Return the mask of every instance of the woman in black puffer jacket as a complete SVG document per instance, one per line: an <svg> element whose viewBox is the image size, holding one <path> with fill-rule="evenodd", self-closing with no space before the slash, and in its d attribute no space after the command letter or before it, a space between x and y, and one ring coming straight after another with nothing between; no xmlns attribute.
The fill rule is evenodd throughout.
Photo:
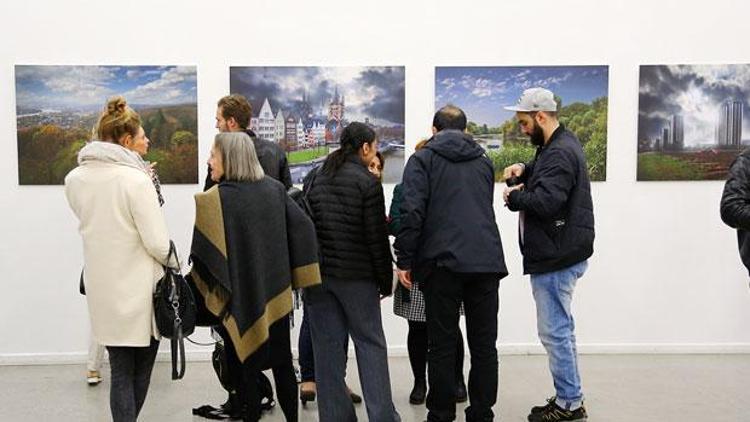
<svg viewBox="0 0 750 422"><path fill-rule="evenodd" d="M305 188L316 228L320 251L322 286L306 289L304 298L311 323L320 421L355 421L356 415L344 381L346 360L344 344L349 334L354 342L360 379L370 421L386 422L401 421L392 401L388 369L386 344L382 326L380 303L380 297L390 295L392 288L392 261L387 234L384 197L381 183L367 170L367 165L377 151L376 133L368 126L354 121L343 130L340 138L341 148L328 157L320 170L312 172L305 180Z"/></svg>

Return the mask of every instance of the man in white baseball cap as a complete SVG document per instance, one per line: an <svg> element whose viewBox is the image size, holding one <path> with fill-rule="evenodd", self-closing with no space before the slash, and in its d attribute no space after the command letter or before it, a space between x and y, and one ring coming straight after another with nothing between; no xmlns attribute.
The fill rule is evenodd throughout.
<svg viewBox="0 0 750 422"><path fill-rule="evenodd" d="M525 274L529 274L537 310L538 335L549 356L549 364L556 393L545 405L533 407L528 417L529 422L583 421L587 419L577 361L576 343L571 305L576 282L586 271L588 258L593 254L594 218L586 160L579 140L557 120L557 103L552 92L543 88L532 88L523 92L517 104L506 108L515 112L521 129L538 148L534 158L531 162L514 164L504 170L504 178L516 177L520 183L505 189L503 196L510 211L519 211L519 234Z"/></svg>

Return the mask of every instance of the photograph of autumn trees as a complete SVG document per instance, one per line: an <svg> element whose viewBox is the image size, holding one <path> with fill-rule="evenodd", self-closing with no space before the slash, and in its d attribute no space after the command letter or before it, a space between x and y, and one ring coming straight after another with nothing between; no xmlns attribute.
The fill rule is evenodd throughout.
<svg viewBox="0 0 750 422"><path fill-rule="evenodd" d="M115 95L123 95L131 106L140 114L143 127L150 142L149 153L142 158L153 163L163 184L194 184L198 179L196 67L192 66L77 66L17 65L15 69L18 160L19 164L19 184L24 185L49 185L62 184L66 174L77 165L77 153L86 142L92 140L92 129L108 98Z"/></svg>
<svg viewBox="0 0 750 422"><path fill-rule="evenodd" d="M436 67L435 88L435 109L452 103L465 111L469 120L467 129L484 148L493 162L497 182L501 181L503 169L510 164L530 161L534 156L536 149L519 129L514 112L503 110L505 106L514 105L524 90L533 87L544 87L555 93L558 104L558 116L561 122L579 138L586 156L591 181L606 181L608 90L608 66L537 66L530 67Z"/></svg>

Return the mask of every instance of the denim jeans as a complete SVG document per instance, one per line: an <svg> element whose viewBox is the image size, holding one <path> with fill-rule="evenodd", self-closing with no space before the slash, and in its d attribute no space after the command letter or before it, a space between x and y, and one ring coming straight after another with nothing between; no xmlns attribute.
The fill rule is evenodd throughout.
<svg viewBox="0 0 750 422"><path fill-rule="evenodd" d="M312 339L310 331L309 316L306 303L303 301L303 315L300 329L298 342L299 362L302 382L315 382L315 377L314 356L312 343Z"/></svg>
<svg viewBox="0 0 750 422"><path fill-rule="evenodd" d="M111 373L110 406L113 422L135 422L144 404L149 387L151 375L160 341L152 339L149 347L131 347L107 346L109 356Z"/></svg>
<svg viewBox="0 0 750 422"><path fill-rule="evenodd" d="M574 320L571 310L571 305L574 289L577 281L584 273L588 266L587 261L583 261L561 270L546 273L534 274L530 276L533 294L536 303L538 335L548 354L550 368L556 392L556 401L559 406L566 409L575 409L580 407L583 399L580 376L578 367Z"/></svg>
<svg viewBox="0 0 750 422"><path fill-rule="evenodd" d="M311 330L314 353L319 418L320 422L351 422L357 420L353 405L345 384L346 353L344 346L349 334L354 343L360 380L369 422L400 422L400 417L393 405L388 366L387 347L382 325L380 299L377 285L373 282L357 281L324 280L323 285L306 289L304 293Z"/></svg>

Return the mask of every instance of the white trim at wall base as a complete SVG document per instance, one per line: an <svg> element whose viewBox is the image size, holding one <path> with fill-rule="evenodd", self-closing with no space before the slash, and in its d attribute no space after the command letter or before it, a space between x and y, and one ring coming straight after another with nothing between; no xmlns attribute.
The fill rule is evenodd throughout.
<svg viewBox="0 0 750 422"><path fill-rule="evenodd" d="M656 343L652 344L582 344L578 345L579 354L586 355L643 354L647 355L652 354L750 354L750 343L680 344L665 344ZM73 352L71 353L34 353L0 354L0 366L21 365L48 365L85 364L87 357L86 352ZM507 356L520 355L542 355L546 352L540 344L530 343L500 344L498 348L499 355ZM206 346L205 350L186 350L186 360L195 362L210 361L212 349ZM407 350L405 346L393 346L388 349L389 357L407 357ZM171 358L169 350L161 350L157 356L157 362L169 362ZM350 348L348 356L355 358L354 350ZM292 353L296 356L298 350L294 349Z"/></svg>

